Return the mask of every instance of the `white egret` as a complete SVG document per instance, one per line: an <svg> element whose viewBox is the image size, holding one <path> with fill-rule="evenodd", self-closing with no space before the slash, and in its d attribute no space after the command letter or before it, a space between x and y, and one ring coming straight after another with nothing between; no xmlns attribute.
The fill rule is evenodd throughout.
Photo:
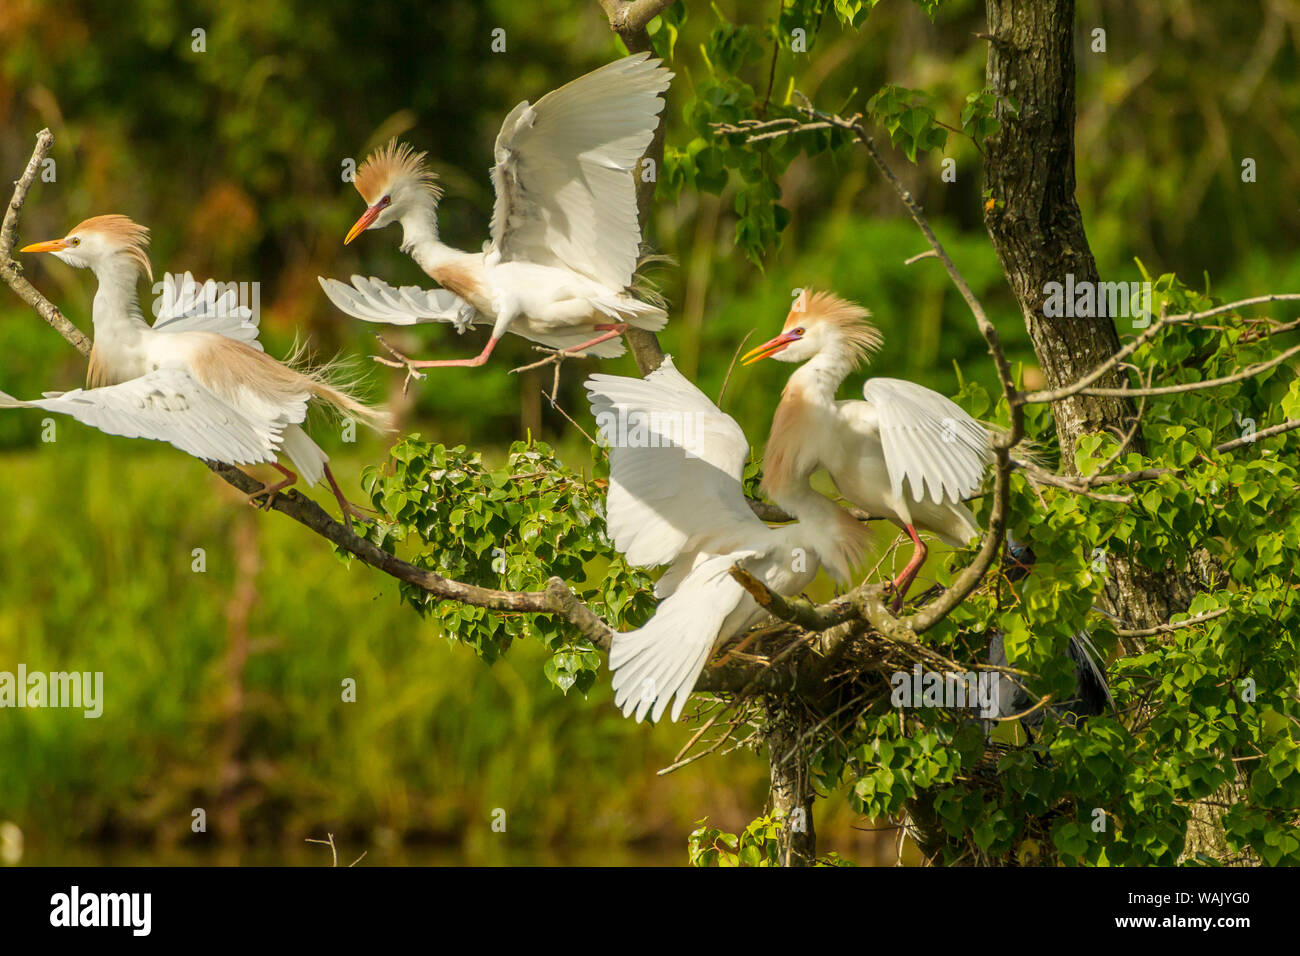
<svg viewBox="0 0 1300 956"><path fill-rule="evenodd" d="M609 658L617 704L628 717L660 719L672 700L671 720L677 720L712 650L759 621L766 612L728 572L737 563L774 592L790 597L810 583L823 565L834 578L845 582L860 557L867 533L856 520L824 496L806 500L798 522L775 528L767 527L748 506L741 483L749 446L738 424L676 370L669 356L644 379L594 374L585 383L603 442L609 446L610 478L606 512L608 531L615 546L633 565L668 566L654 589L661 600L652 618L642 628L614 635Z"/></svg>
<svg viewBox="0 0 1300 956"><path fill-rule="evenodd" d="M645 53L622 58L575 80L532 103L520 102L505 119L495 144L492 179L496 195L489 242L482 252L465 252L446 245L439 238L436 212L441 191L421 154L395 140L366 159L353 181L368 207L344 239L348 243L365 230L401 223L402 249L459 302L443 299L431 307L424 290L395 290L383 283L365 290L360 303L343 288L325 288L337 306L360 319L401 324L436 317L464 329L473 324L491 324L491 336L475 358L414 361L394 351L395 359L375 359L419 377L418 368L483 365L506 330L553 347L605 358L623 354L620 337L629 325L653 331L664 327L666 311L632 293L642 240L635 194L641 160L652 139L672 73ZM382 291L377 301L365 293Z"/></svg>
<svg viewBox="0 0 1300 956"><path fill-rule="evenodd" d="M309 485L326 478L346 518L362 512L345 498L328 466L328 456L302 429L309 403L315 401L378 428L386 427L387 415L356 400L346 389L330 383L325 370L302 370L266 355L257 341L257 327L251 312L234 304L233 290L221 296L207 294L218 287L165 284L160 314L152 327L141 314L136 286L142 273L153 278L147 255L148 230L119 214L91 218L74 227L64 238L28 245L21 252L48 252L75 268L91 268L99 282L92 309L94 333L86 388L25 403L2 394L0 405L37 407L69 415L108 434L164 440L199 458L235 465L270 463L284 476L249 497L265 496L268 508L275 493L293 484L298 476L277 461L281 453L291 459Z"/></svg>
<svg viewBox="0 0 1300 956"><path fill-rule="evenodd" d="M894 582L894 608L897 612L928 551L916 530L930 531L954 547L968 543L980 530L963 501L979 490L994 456L988 430L947 397L913 382L890 378L870 378L863 384L864 401L839 401L835 397L840 384L881 342L878 330L867 322L868 310L829 293L802 291L790 311L781 334L747 353L741 360L747 365L766 357L802 364L790 377L776 410L764 458L763 488L777 504L798 517L808 501L821 497L809 485L811 475L824 467L842 496L872 515L891 519L905 530L914 544L913 557Z"/></svg>

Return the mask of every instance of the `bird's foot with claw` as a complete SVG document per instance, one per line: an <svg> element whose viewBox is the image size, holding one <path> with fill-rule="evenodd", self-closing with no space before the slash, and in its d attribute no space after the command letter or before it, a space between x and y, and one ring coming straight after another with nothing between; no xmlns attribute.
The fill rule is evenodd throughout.
<svg viewBox="0 0 1300 956"><path fill-rule="evenodd" d="M266 512L270 511L276 498L280 492L279 488L267 485L262 488L246 496L246 500L249 505ZM257 499L265 499L260 501Z"/></svg>
<svg viewBox="0 0 1300 956"><path fill-rule="evenodd" d="M543 353L548 357L535 362L509 370L513 374L538 368L554 363L557 367L567 359L573 359L586 357L582 352L573 352L563 349L554 349L543 346L534 346L535 351Z"/></svg>
<svg viewBox="0 0 1300 956"><path fill-rule="evenodd" d="M890 582L885 586L884 593L886 595L893 594L894 596L888 607L891 614L897 616L901 610L903 605L903 596L898 590L897 582Z"/></svg>
<svg viewBox="0 0 1300 956"><path fill-rule="evenodd" d="M388 359L378 356L372 357L377 363L400 369L405 369L407 373L403 388L404 393L409 390L409 386L412 379L421 380L425 378L425 374L417 369L412 360L385 341L383 336L376 336L381 345L393 355L395 359Z"/></svg>

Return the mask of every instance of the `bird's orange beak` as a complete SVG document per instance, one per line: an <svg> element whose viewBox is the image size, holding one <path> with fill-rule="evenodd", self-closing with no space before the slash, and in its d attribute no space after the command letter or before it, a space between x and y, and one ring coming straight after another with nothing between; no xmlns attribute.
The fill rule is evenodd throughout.
<svg viewBox="0 0 1300 956"><path fill-rule="evenodd" d="M67 242L63 239L57 239L31 244L20 249L20 253L54 252L67 248Z"/></svg>
<svg viewBox="0 0 1300 956"><path fill-rule="evenodd" d="M385 207L384 203L380 202L367 208L360 218L353 225L345 237L345 245L350 243L361 233L370 227Z"/></svg>
<svg viewBox="0 0 1300 956"><path fill-rule="evenodd" d="M793 332L788 332L780 335L747 352L740 360L742 365L749 365L778 353L800 338Z"/></svg>

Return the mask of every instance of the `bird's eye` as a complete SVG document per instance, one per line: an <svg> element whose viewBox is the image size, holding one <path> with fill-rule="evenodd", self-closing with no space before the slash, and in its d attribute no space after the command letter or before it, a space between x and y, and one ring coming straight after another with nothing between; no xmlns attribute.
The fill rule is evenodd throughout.
<svg viewBox="0 0 1300 956"><path fill-rule="evenodd" d="M391 204L391 195L385 195L380 202L380 206L387 206Z"/></svg>
<svg viewBox="0 0 1300 956"><path fill-rule="evenodd" d="M805 333L805 329L803 327L799 327L792 330L792 334L797 336L801 336Z"/></svg>
<svg viewBox="0 0 1300 956"><path fill-rule="evenodd" d="M79 245L81 241L79 237L72 237L68 240L68 244L75 247Z"/></svg>

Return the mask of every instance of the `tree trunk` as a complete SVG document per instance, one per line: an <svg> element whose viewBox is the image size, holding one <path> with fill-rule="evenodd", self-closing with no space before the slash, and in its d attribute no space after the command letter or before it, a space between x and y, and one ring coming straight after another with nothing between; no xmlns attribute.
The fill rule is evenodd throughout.
<svg viewBox="0 0 1300 956"><path fill-rule="evenodd" d="M1075 197L1074 154L1075 91L1074 0L986 0L990 40L986 82L1000 96L996 114L1002 128L986 143L985 178L994 203L986 207L986 224L1004 272L1020 304L1031 340L1049 388L1069 384L1092 370L1120 348L1117 330L1111 317L1045 317L1046 284L1101 281ZM1113 610L1129 627L1147 627L1167 621L1171 613L1187 607L1197 583L1164 569L1153 571L1129 562L1124 555L1108 555L1108 595ZM1136 409L1123 398L1076 395L1053 405L1064 471L1075 474L1074 449L1080 436L1104 430L1123 438L1134 425ZM1134 432L1130 448L1140 454L1145 448L1140 425ZM1098 380L1097 387L1120 387L1119 375L1111 373Z"/></svg>
<svg viewBox="0 0 1300 956"><path fill-rule="evenodd" d="M811 787L807 764L807 750L801 741L799 724L786 713L774 707L769 707L768 726L765 735L769 758L771 812L781 815L783 821L778 858L782 866L813 866L816 858L816 839L813 818L813 804L815 797Z"/></svg>
<svg viewBox="0 0 1300 956"><path fill-rule="evenodd" d="M986 223L1004 271L1020 303L1033 344L1049 387L1073 382L1119 349L1118 333L1110 317L1078 318L1044 317L1045 285L1073 275L1076 283L1100 281L1074 192L1075 61L1073 52L1074 0L987 0L990 39L986 82L1000 96L996 114L1002 129L986 143L985 178L996 204L986 211ZM1074 472L1073 450L1080 435L1119 426L1131 419L1135 409L1125 399L1077 395L1053 406L1067 470ZM1100 387L1117 387L1120 383L1114 373L1097 382Z"/></svg>
<svg viewBox="0 0 1300 956"><path fill-rule="evenodd" d="M1048 282L1099 282L1099 275L1074 193L1075 45L1074 0L986 0L989 40L987 83L998 95L999 132L985 146L985 179L994 202L986 206L986 224L1004 271L1022 309L1031 340L1049 389L1071 383L1089 372L1119 349L1119 335L1111 317L1048 317L1043 314ZM1208 556L1200 555L1189 569L1148 569L1117 554L1107 557L1107 595L1113 611L1130 627L1140 628L1165 623L1173 612L1185 609L1196 591L1209 571ZM1121 438L1134 428L1130 449L1141 454L1146 448L1132 402L1121 398L1077 395L1053 405L1064 471L1076 473L1073 453L1080 435L1107 430ZM1221 858L1227 848L1218 814L1209 806L1195 806L1185 856L1202 850ZM1119 376L1113 373L1098 379L1097 387L1119 387ZM1232 800L1230 786L1215 797Z"/></svg>

